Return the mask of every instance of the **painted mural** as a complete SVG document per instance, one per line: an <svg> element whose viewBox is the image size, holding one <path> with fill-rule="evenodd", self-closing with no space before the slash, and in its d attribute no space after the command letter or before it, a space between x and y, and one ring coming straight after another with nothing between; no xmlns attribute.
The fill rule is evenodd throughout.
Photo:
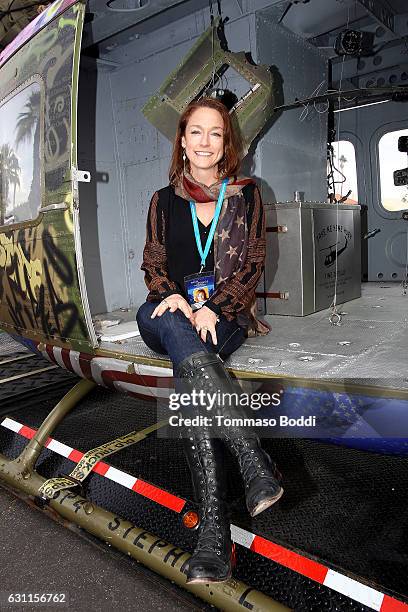
<svg viewBox="0 0 408 612"><path fill-rule="evenodd" d="M52 5L31 24L28 33L24 30L26 43L1 67L0 92L0 124L3 114L23 92L28 92L23 102L13 114L8 111L8 117L14 117L15 121L4 122L0 134L0 328L39 341L51 341L66 347L90 350L78 282L74 235L74 190L70 167L76 163L71 145L76 136L72 126L76 119L71 115L72 100L72 85L75 63L78 58L84 11L84 4L61 0ZM31 164L28 178L24 178L23 169ZM59 12L68 6L64 13Z"/></svg>
<svg viewBox="0 0 408 612"><path fill-rule="evenodd" d="M56 0L40 14L27 25L0 54L0 67L6 62L8 58L20 48L27 41L31 38L59 14L63 12L79 0Z"/></svg>

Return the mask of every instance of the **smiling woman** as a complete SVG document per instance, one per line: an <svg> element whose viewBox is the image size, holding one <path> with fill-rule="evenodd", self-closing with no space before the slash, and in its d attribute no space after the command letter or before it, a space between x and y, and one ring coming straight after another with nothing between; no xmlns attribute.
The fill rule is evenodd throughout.
<svg viewBox="0 0 408 612"><path fill-rule="evenodd" d="M260 333L267 331L258 324L251 312L255 299L255 290L262 272L265 256L265 220L259 191L252 179L237 176L239 165L239 148L227 108L220 102L207 97L189 105L180 118L174 145L170 174L170 185L154 194L150 206L147 227L147 236L142 267L149 293L146 303L141 306L137 314L138 327L144 342L155 352L169 355L172 360L176 392L190 394L191 403L183 408L183 417L179 422L197 499L201 506L202 515L198 543L189 563L187 582L192 583L225 581L231 576L233 557L225 494L226 486L220 437L237 460L245 486L248 512L255 516L276 502L283 492L270 457L261 449L258 438L240 425L243 419L228 419L229 426L225 425L222 418L238 414L235 406L226 406L222 400L211 406L208 402L194 403L195 391L204 389L214 395L220 392L227 398L235 389L221 359L230 355L243 343L248 330Z"/></svg>
<svg viewBox="0 0 408 612"><path fill-rule="evenodd" d="M222 158L224 150L223 125L222 117L217 110L209 108L202 107L196 109L191 115L184 135L181 140L183 149L186 150L184 154L189 160L190 171L197 179L208 185L215 183L218 178L218 164Z"/></svg>

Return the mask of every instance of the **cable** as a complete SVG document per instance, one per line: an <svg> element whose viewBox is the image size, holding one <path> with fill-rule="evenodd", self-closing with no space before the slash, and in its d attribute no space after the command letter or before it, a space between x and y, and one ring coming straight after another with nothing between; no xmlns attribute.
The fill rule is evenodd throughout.
<svg viewBox="0 0 408 612"><path fill-rule="evenodd" d="M407 232L406 237L407 235L406 254L406 258L405 273L405 277L402 282L401 285L402 285L403 295L407 295L408 285L408 229L407 227Z"/></svg>
<svg viewBox="0 0 408 612"><path fill-rule="evenodd" d="M304 106L304 108L299 118L299 121L302 122L307 118L309 111L308 106L309 108L309 102L307 102ZM310 98L317 96L321 88L325 81L323 80L315 89L309 97Z"/></svg>
<svg viewBox="0 0 408 612"><path fill-rule="evenodd" d="M216 78L219 79L221 78L221 87L223 87L223 75L217 75L215 60L214 47L214 42L215 30L216 30L214 13L213 8L213 0L209 0L210 22L212 27L211 38L211 51L212 69L211 80L205 89L204 93L210 90L215 88ZM222 28L223 23L220 0L216 0L217 2L218 17ZM227 87L229 82L225 76Z"/></svg>
<svg viewBox="0 0 408 612"><path fill-rule="evenodd" d="M341 325L341 316L337 309L337 297L338 275L338 251L339 229L339 202L335 197L336 203L336 234L335 257L335 277L333 301L330 307L332 310L329 320L332 325ZM343 54L339 86L339 93L338 100L339 110L341 107L341 97L343 76L345 56ZM337 157L339 160L340 146L340 131L341 113L338 114L337 131ZM350 7L347 5L347 20L346 29L348 28L350 20ZM342 196L342 189L341 194Z"/></svg>
<svg viewBox="0 0 408 612"><path fill-rule="evenodd" d="M329 171L327 175L327 185L331 203L335 202L335 185L345 183L347 179L345 175L338 169L333 160L334 156L334 150L332 145L328 145L328 155ZM334 172L336 171L342 178L342 180L335 180ZM329 193L331 189L332 193Z"/></svg>

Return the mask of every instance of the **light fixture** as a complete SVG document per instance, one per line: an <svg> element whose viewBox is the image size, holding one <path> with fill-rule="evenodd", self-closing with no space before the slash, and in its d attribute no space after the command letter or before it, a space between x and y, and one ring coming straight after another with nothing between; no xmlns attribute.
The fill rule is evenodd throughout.
<svg viewBox="0 0 408 612"><path fill-rule="evenodd" d="M372 55L374 52L374 41L375 33L370 32L347 29L340 32L337 36L334 49L339 56L348 55L357 57L361 56Z"/></svg>

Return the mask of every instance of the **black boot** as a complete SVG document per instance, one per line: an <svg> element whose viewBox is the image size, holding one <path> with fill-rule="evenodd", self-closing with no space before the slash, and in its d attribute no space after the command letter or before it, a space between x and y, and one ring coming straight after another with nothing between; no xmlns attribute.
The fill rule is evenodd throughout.
<svg viewBox="0 0 408 612"><path fill-rule="evenodd" d="M187 583L205 583L226 581L231 577L232 567L232 548L229 519L225 497L225 485L222 477L223 463L220 459L219 449L221 442L210 437L208 430L195 430L188 428L188 438L183 439L185 453L191 472L196 498L200 506L200 520L198 540L196 547L189 561L187 572Z"/></svg>
<svg viewBox="0 0 408 612"><path fill-rule="evenodd" d="M270 457L260 446L259 439L255 434L237 426L222 427L220 432L229 449L236 458L238 462L245 487L247 508L251 516L255 516L276 502L284 493L279 481L280 475ZM220 357L216 354L203 352L194 354L184 360L180 367L180 376L189 382L190 387L198 390L202 389L210 393L230 393L239 392L233 385L232 381ZM234 415L229 406L221 406L218 413L233 418L239 416L238 411Z"/></svg>
<svg viewBox="0 0 408 612"><path fill-rule="evenodd" d="M244 483L246 495L246 503L249 514L254 517L262 512L279 500L283 493L283 489L280 483L281 476L268 454L261 448L259 440L254 434L245 437L237 435L235 429L227 428L230 429L226 442L228 447L237 459Z"/></svg>

